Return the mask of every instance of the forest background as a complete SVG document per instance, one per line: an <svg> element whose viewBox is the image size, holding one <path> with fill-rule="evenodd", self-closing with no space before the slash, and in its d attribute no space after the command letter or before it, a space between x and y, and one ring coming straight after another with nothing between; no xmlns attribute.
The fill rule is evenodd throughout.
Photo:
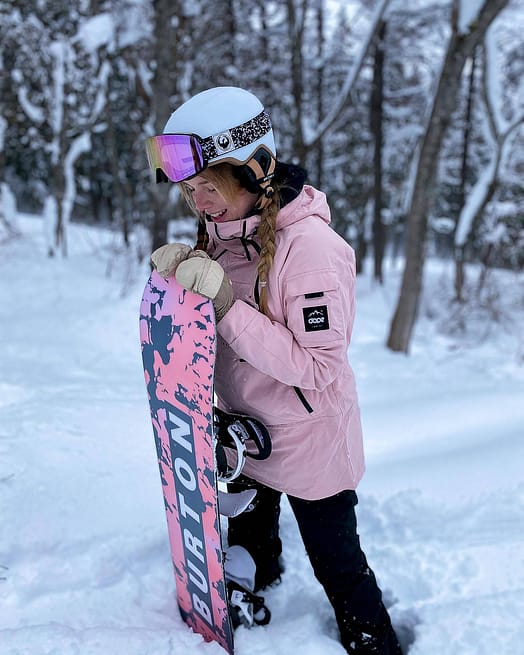
<svg viewBox="0 0 524 655"><path fill-rule="evenodd" d="M280 160L301 162L308 169L310 182L326 192L332 209L333 227L355 247L361 271L367 266L379 284L387 273L385 258L404 267L403 277L387 340L389 349L407 352L419 310L424 267L427 254L452 260L455 272L447 294L454 330L463 326L473 308L484 307L491 319L497 319L496 295L486 281L493 266L521 271L524 247L524 0L217 0L0 0L0 240L7 243L18 234L12 208L45 215L48 255L68 256L68 227L71 221L111 226L121 237L116 247L138 265L155 248L171 238L170 224L188 214L173 185L154 185L145 158L144 139L161 131L172 110L194 93L215 85L239 85L257 94L273 116Z"/></svg>

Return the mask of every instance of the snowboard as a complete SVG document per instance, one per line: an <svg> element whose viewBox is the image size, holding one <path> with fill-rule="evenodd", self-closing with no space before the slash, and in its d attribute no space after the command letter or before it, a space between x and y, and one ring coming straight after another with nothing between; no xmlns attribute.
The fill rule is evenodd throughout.
<svg viewBox="0 0 524 655"><path fill-rule="evenodd" d="M216 341L214 313L211 301L181 287L174 277L165 279L153 271L146 285L140 308L140 333L143 364L166 512L171 553L175 574L177 601L183 620L207 641L216 641L231 655L234 648L233 627L229 611L218 505L218 484L215 457L213 401L213 383Z"/></svg>

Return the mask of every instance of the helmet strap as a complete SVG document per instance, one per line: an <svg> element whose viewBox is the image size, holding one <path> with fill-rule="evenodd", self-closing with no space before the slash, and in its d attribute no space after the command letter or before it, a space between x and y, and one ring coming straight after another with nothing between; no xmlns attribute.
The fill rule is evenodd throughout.
<svg viewBox="0 0 524 655"><path fill-rule="evenodd" d="M268 186L265 187L262 193L255 204L255 209L260 210L264 209L266 207L270 204L272 199L274 195L274 190L272 186L271 187L268 182Z"/></svg>
<svg viewBox="0 0 524 655"><path fill-rule="evenodd" d="M255 205L255 209L262 209L268 205L274 195L274 189L271 185L272 179L274 175L276 164L276 160L272 153L265 146L260 146L253 154L251 158L237 171L237 176L243 187L247 189L249 192L257 194L259 197Z"/></svg>

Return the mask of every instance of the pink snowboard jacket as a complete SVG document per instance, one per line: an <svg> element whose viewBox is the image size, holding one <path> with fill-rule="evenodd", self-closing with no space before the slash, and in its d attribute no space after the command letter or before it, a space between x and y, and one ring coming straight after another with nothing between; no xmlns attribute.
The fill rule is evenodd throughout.
<svg viewBox="0 0 524 655"><path fill-rule="evenodd" d="M273 453L265 462L247 458L243 473L266 485L297 497L310 500L324 498L346 489L355 489L364 472L364 461L359 406L353 373L347 357L355 311L355 261L353 249L329 226L330 214L324 194L306 184L296 199L282 208L277 217L276 250L268 281L268 297L272 321L257 309L257 268L259 245L255 232L260 220L259 215L222 224L206 223L210 236L209 254L221 263L233 285L236 302L218 325L218 342L215 375L217 396L222 410L255 416L266 424L272 436Z"/></svg>

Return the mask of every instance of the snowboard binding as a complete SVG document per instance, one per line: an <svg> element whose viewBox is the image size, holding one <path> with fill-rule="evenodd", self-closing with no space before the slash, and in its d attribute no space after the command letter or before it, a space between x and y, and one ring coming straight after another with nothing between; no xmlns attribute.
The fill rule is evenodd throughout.
<svg viewBox="0 0 524 655"><path fill-rule="evenodd" d="M247 629L257 625L267 625L271 618L271 613L264 603L264 598L253 593L255 577L256 566L251 554L243 547L236 544L226 549L224 566L227 588L229 608L234 629L243 624Z"/></svg>
<svg viewBox="0 0 524 655"><path fill-rule="evenodd" d="M255 625L259 626L266 625L270 622L271 614L264 602L264 598L256 595L251 591L234 582L227 582L229 604L234 629L243 624L246 628L250 628Z"/></svg>
<svg viewBox="0 0 524 655"><path fill-rule="evenodd" d="M258 460L267 459L271 453L271 438L267 427L256 418L239 414L230 414L214 407L214 426L216 441L216 454L218 478L220 482L231 482L239 476L244 465L246 457ZM225 448L232 450L235 455L227 459Z"/></svg>
<svg viewBox="0 0 524 655"><path fill-rule="evenodd" d="M271 454L271 441L269 432L263 423L254 418L238 414L230 414L214 407L215 454L218 481L228 483L240 476L247 456L256 459L266 459ZM224 549L224 564L229 612L234 630L241 625L250 628L257 625L268 625L272 615L264 602L264 598L255 594L254 589L256 566L252 557L246 549L237 544ZM240 492L232 493L219 492L219 510L222 515L231 518L252 509L255 503L256 489L246 489ZM225 456L227 447L229 457Z"/></svg>

